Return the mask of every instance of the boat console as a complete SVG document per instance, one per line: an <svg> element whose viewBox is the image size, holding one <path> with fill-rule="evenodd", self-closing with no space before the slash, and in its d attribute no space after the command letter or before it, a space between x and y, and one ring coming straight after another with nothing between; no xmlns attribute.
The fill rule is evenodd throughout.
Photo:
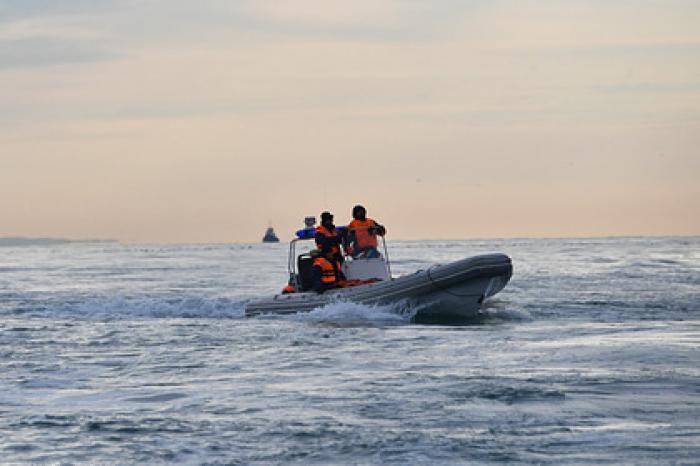
<svg viewBox="0 0 700 466"><path fill-rule="evenodd" d="M295 233L297 237L291 241L288 259L289 282L299 291L307 291L312 289L311 276L311 270L313 263L313 259L309 253L305 252L297 255L296 246L301 241L313 240L315 236L315 217L305 217L305 227ZM348 280L377 280L382 281L391 280L391 271L385 241L381 236L385 256L376 258L353 258L347 255L343 264L343 273ZM346 227L340 226L335 228L341 232L345 231Z"/></svg>
<svg viewBox="0 0 700 466"><path fill-rule="evenodd" d="M361 258L349 260L344 263L342 268L345 276L348 280L368 280L372 279L379 280L389 280L390 278L386 261L381 257L377 258Z"/></svg>

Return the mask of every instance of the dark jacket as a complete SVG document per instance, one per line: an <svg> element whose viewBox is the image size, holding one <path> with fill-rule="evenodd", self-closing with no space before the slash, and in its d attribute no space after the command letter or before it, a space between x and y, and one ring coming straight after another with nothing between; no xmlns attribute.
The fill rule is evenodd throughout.
<svg viewBox="0 0 700 466"><path fill-rule="evenodd" d="M342 261L341 246L343 242L343 236L333 227L332 231L336 235L328 235L323 232L327 230L323 224L322 226L318 227L315 234L315 242L317 247L324 255L330 251L337 259Z"/></svg>

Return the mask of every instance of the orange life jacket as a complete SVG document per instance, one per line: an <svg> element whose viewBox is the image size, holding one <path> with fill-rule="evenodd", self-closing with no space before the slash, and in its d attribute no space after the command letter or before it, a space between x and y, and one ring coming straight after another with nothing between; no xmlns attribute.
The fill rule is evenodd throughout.
<svg viewBox="0 0 700 466"><path fill-rule="evenodd" d="M349 231L355 235L355 247L358 249L373 248L377 248L378 245L376 232L370 234L369 229L371 227L376 227L376 223L374 220L370 219L363 220L353 219L348 226Z"/></svg>
<svg viewBox="0 0 700 466"><path fill-rule="evenodd" d="M335 284L338 280L337 270L340 270L340 264L336 263L336 267L329 261L323 257L319 257L314 260L313 265L321 267L321 282L327 285L331 284Z"/></svg>
<svg viewBox="0 0 700 466"><path fill-rule="evenodd" d="M325 237L330 238L339 237L338 231L334 229L331 233L325 226L321 225L316 228L316 232L324 235ZM337 243L330 246L330 252L336 256L340 255L340 248ZM316 243L321 250L323 245L318 243L318 240Z"/></svg>

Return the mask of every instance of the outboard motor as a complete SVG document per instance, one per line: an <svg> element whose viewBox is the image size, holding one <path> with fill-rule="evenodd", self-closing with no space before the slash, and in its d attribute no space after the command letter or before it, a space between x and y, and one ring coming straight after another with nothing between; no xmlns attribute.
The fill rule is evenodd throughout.
<svg viewBox="0 0 700 466"><path fill-rule="evenodd" d="M312 288L311 271L314 259L310 255L309 253L302 253L297 257L296 272L297 270L296 282L301 291L306 291ZM308 216L304 218L305 228L297 231L296 235L298 239L313 239L316 231L316 218L313 216Z"/></svg>
<svg viewBox="0 0 700 466"><path fill-rule="evenodd" d="M297 265L298 271L298 284L300 285L301 291L305 291L310 290L313 286L311 274L311 271L313 264L314 259L307 253L298 256L298 261Z"/></svg>

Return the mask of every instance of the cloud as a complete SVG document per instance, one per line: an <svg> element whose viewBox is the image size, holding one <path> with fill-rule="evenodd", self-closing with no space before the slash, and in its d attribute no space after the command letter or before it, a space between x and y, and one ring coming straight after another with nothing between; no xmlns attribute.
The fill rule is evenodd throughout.
<svg viewBox="0 0 700 466"><path fill-rule="evenodd" d="M250 219L251 230L238 238L257 238L269 218L287 218L290 231L297 223L299 212L319 212L317 183L297 183L305 176L333 180L327 196L331 207L352 205L348 196L364 195L379 217L414 236L436 232L417 232L404 212L435 208L439 216L477 219L439 232L446 235L483 234L494 224L502 234L593 232L576 209L600 210L634 201L640 212L655 199L664 199L666 210L697 200L698 94L699 4L686 2L574 0L565 3L524 0L471 1L391 0L345 2L313 0L262 2L250 0L112 0L0 0L0 138L2 142L0 185L4 224L41 233L52 222L77 236L100 236L88 224L122 225L104 235L148 239L172 239L173 230L190 238L215 239L242 231L237 219ZM192 223L187 231L158 224L166 219ZM362 167L363 190L358 195L354 167ZM650 223L665 225L663 215L645 215ZM295 192L295 209L280 201ZM609 215L615 221L625 210L621 206ZM353 173L338 178L338 166ZM611 226L605 232L633 231ZM555 224L580 226L565 231Z"/></svg>
<svg viewBox="0 0 700 466"><path fill-rule="evenodd" d="M111 38L108 32L109 16L113 9L114 1L86 1L78 0L57 2L36 0L18 1L9 0L2 3L0 7L0 70L95 62L116 58L121 55L110 44Z"/></svg>
<svg viewBox="0 0 700 466"><path fill-rule="evenodd" d="M121 2L113 0L4 0L0 5L0 23L12 22L23 19L57 15L83 15L90 12L99 12L116 8Z"/></svg>
<svg viewBox="0 0 700 466"><path fill-rule="evenodd" d="M256 23L259 30L274 34L279 34L309 38L324 38L329 40L380 41L401 41L432 40L447 36L458 31L463 24L463 19L477 14L488 3L480 0L464 1L447 0L439 2L425 0L387 0L383 1L361 0L350 2L339 0L304 0L300 1L260 2L251 1L242 3L242 10L251 21Z"/></svg>
<svg viewBox="0 0 700 466"><path fill-rule="evenodd" d="M18 68L91 62L115 58L117 54L109 50L85 41L50 38L32 38L0 41L0 69Z"/></svg>

